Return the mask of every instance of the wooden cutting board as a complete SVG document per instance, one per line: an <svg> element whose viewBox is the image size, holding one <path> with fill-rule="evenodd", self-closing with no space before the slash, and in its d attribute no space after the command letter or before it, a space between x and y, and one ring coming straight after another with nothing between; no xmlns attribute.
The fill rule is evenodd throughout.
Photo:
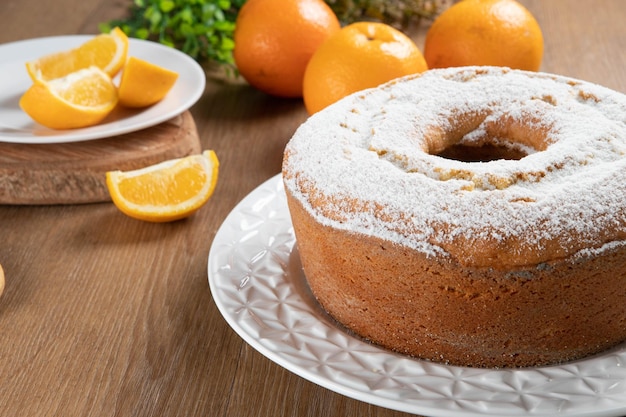
<svg viewBox="0 0 626 417"><path fill-rule="evenodd" d="M170 120L146 129L110 138L80 142L55 144L24 144L0 143L0 204L23 204L28 205L88 203L110 201L110 196L106 187L105 172L112 170L128 170L140 168L170 159L181 157L200 152L201 148L195 123L191 115L188 111Z"/></svg>

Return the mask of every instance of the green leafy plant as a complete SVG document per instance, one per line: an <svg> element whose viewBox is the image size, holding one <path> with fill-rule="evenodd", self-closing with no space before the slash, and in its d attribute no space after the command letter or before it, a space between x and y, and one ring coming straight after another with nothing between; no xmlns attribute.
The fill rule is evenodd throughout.
<svg viewBox="0 0 626 417"><path fill-rule="evenodd" d="M107 22L100 25L100 30L106 32L118 25L128 36L141 39L149 39L180 50L200 62L211 61L234 68L234 64L232 52L234 48L233 34L237 12L246 0L134 0L127 18Z"/></svg>

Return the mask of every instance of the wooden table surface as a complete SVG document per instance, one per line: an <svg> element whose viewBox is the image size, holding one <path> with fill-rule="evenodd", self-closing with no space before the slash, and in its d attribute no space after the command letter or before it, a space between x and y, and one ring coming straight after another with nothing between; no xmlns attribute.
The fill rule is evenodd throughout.
<svg viewBox="0 0 626 417"><path fill-rule="evenodd" d="M190 219L169 224L149 224L125 217L111 203L47 206L0 206L0 262L6 273L6 288L0 300L0 416L342 416L401 416L406 414L356 401L314 384L278 366L245 343L225 322L213 301L207 281L207 257L215 233L234 206L263 181L279 173L283 148L296 128L308 117L300 100L275 99L243 85L226 85L209 82L202 98L191 108L204 149L215 149L222 163L218 187L211 201ZM584 79L626 93L626 0L522 0L541 24L545 39L545 55L542 70ZM0 43L53 35L96 34L100 22L123 15L130 0L3 0L0 9ZM423 46L423 32L415 35L419 46Z"/></svg>

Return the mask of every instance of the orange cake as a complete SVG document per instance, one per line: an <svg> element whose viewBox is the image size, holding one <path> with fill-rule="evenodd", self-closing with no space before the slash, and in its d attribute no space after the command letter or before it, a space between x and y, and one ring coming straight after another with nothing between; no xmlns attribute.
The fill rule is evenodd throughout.
<svg viewBox="0 0 626 417"><path fill-rule="evenodd" d="M456 365L480 367L520 367L561 363L601 352L626 340L626 95L590 83L555 75L486 67L433 70L352 95L312 116L297 131L286 147L283 165L284 184L303 268L310 288L324 309L345 327L364 338L389 349L420 358Z"/></svg>

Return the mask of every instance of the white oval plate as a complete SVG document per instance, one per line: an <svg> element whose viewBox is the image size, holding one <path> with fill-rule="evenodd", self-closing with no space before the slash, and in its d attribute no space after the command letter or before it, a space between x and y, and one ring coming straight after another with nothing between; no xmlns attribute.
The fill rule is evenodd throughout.
<svg viewBox="0 0 626 417"><path fill-rule="evenodd" d="M608 352L588 359L557 366L523 369L481 369L446 366L399 355L365 342L345 331L323 312L308 289L295 248L295 240L281 179L279 174L261 185L238 204L225 220L215 236L208 259L208 276L213 298L228 324L248 343L266 357L307 380L346 396L372 404L401 411L435 417L486 416L626 416L626 343Z"/></svg>
<svg viewBox="0 0 626 417"><path fill-rule="evenodd" d="M68 130L55 130L44 127L33 121L19 106L19 99L32 83L25 66L26 62L48 54L73 48L92 38L93 34L49 37L21 41L0 45L0 123L0 142L39 144L77 142L115 136L147 128L173 118L191 107L203 94L206 81L205 73L198 63L187 55L175 49L153 42L129 38L128 56L134 56L175 71L179 74L177 81L165 98L155 105L142 109L135 110L118 108L101 123L92 127Z"/></svg>

